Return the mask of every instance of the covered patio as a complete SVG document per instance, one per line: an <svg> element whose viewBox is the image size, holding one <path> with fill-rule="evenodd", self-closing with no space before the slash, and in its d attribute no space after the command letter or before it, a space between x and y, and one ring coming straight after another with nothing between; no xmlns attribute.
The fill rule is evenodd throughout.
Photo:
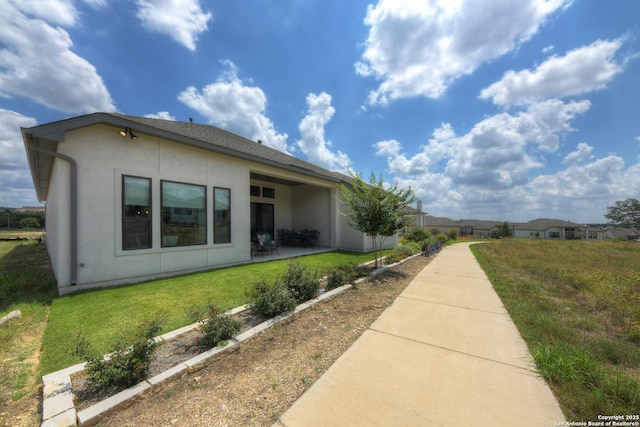
<svg viewBox="0 0 640 427"><path fill-rule="evenodd" d="M267 241L274 240L278 243L280 252L284 249L302 249L312 247L336 247L335 190L323 182L292 174L288 176L274 176L275 171L259 172L253 170L250 175L250 236L253 245L264 235Z"/></svg>

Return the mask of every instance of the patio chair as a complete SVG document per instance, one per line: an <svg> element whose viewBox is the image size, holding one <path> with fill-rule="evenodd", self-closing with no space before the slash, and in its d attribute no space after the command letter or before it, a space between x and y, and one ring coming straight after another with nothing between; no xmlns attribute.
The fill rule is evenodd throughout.
<svg viewBox="0 0 640 427"><path fill-rule="evenodd" d="M314 246L319 247L319 236L320 232L316 230L311 230L308 235L307 239L306 239L312 249Z"/></svg>
<svg viewBox="0 0 640 427"><path fill-rule="evenodd" d="M274 250L279 254L278 245L276 241L272 239L269 233L258 232L256 235L256 238L253 243L252 256L260 253L263 258L265 252L272 254Z"/></svg>
<svg viewBox="0 0 640 427"><path fill-rule="evenodd" d="M288 230L284 229L280 229L276 231L278 236L277 241L277 243L286 246L288 246L287 241L287 234L289 233Z"/></svg>

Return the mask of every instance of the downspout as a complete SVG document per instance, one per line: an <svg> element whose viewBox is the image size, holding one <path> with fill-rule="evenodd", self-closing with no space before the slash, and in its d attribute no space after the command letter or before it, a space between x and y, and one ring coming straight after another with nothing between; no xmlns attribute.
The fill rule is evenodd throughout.
<svg viewBox="0 0 640 427"><path fill-rule="evenodd" d="M26 141L30 149L59 158L68 162L70 166L70 285L73 286L77 284L78 255L77 218L77 164L74 159L66 155L60 153L36 146L31 138L27 138Z"/></svg>

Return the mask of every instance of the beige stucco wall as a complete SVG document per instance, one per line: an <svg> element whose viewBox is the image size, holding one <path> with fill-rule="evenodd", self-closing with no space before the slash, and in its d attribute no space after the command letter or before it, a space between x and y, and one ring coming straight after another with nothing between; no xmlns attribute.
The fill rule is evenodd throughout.
<svg viewBox="0 0 640 427"><path fill-rule="evenodd" d="M64 161L57 160L46 209L56 206L58 214L52 215L59 232L49 240L54 247L52 258L61 293L74 291L80 288L138 281L144 279L250 260L248 222L249 169L247 165L232 158L203 151L138 133L138 139L121 138L114 127L99 125L67 132L65 142L59 145L59 152L73 157L78 164L78 284L69 288L68 278L69 262L65 249L68 245L69 227L64 225L68 214L68 172L64 171ZM160 203L161 179L206 186L207 203L207 244L187 247L161 248L161 208ZM152 249L123 251L121 220L122 198L122 175L138 176L152 179ZM213 229L212 206L214 186L231 188L232 230L232 244L213 245Z"/></svg>
<svg viewBox="0 0 640 427"><path fill-rule="evenodd" d="M47 200L48 244L61 295L87 288L127 283L250 261L250 201L272 202L276 205L275 228L317 228L320 232L320 246L336 248L340 242L351 250L364 250L366 243L362 235L349 227L336 210L336 184L321 179L198 149L136 132L137 140L119 137L118 128L105 125L95 125L66 133L64 142L58 144L58 151L75 159L78 165L78 255L77 284L72 286L69 282L71 272L70 257L69 164L63 160L55 159ZM161 248L161 180L167 180L205 186L207 201L207 245ZM152 182L152 249L122 251L122 175L150 178ZM231 188L231 225L232 243L213 245L213 187ZM276 199L250 198L251 172L297 182L296 186L268 183L260 183L276 189Z"/></svg>
<svg viewBox="0 0 640 427"><path fill-rule="evenodd" d="M69 203L63 201L69 200L70 190L70 166L68 162L56 158L53 165L51 176L51 183L48 190L46 208L46 243L52 266L55 275L59 283L69 283L70 279L70 264L69 260L70 254L70 216Z"/></svg>

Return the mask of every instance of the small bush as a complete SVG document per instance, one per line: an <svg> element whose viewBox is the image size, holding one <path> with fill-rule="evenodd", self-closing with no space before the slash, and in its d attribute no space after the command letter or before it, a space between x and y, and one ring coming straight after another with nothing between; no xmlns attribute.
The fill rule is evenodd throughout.
<svg viewBox="0 0 640 427"><path fill-rule="evenodd" d="M422 251L421 244L412 240L407 242L396 245L392 253L387 256L386 260L386 264L392 264L408 257L416 254Z"/></svg>
<svg viewBox="0 0 640 427"><path fill-rule="evenodd" d="M156 320L141 324L138 331L132 339L133 344L127 345L123 339L117 343L115 350L107 360L102 356L93 355L89 343L82 337L77 345L75 353L88 361L85 370L88 377L88 384L91 389L102 394L115 390L122 390L137 384L148 377L153 353L159 344L152 339L161 331L161 322Z"/></svg>
<svg viewBox="0 0 640 427"><path fill-rule="evenodd" d="M40 228L40 222L37 218L33 217L28 217L21 219L18 224L18 227L22 229L29 229Z"/></svg>
<svg viewBox="0 0 640 427"><path fill-rule="evenodd" d="M330 290L338 288L350 282L351 275L350 274L350 266L342 265L343 266L332 267L327 276L326 289Z"/></svg>
<svg viewBox="0 0 640 427"><path fill-rule="evenodd" d="M256 282L253 287L246 293L248 301L247 306L251 311L269 318L284 314L292 313L295 309L296 305L296 301L291 292L283 282L277 280L272 286L265 281Z"/></svg>
<svg viewBox="0 0 640 427"><path fill-rule="evenodd" d="M241 330L242 326L242 322L225 313L212 305L208 306L208 317L199 323L199 329L202 334L202 338L197 342L201 347L207 349L215 347L222 342L231 338Z"/></svg>
<svg viewBox="0 0 640 427"><path fill-rule="evenodd" d="M352 264L348 264L335 267L331 269L327 276L326 290L330 290L349 284L355 285L358 278L367 276L368 272L366 268Z"/></svg>
<svg viewBox="0 0 640 427"><path fill-rule="evenodd" d="M288 269L280 279L290 291L297 303L301 303L307 301L316 297L318 292L318 286L317 273L311 273L306 265L302 265L298 260L293 260L288 262Z"/></svg>
<svg viewBox="0 0 640 427"><path fill-rule="evenodd" d="M456 240L458 236L458 231L454 229L453 229L449 231L448 236L449 240Z"/></svg>
<svg viewBox="0 0 640 427"><path fill-rule="evenodd" d="M436 240L441 243L446 243L449 239L447 235L441 233L436 236Z"/></svg>
<svg viewBox="0 0 640 427"><path fill-rule="evenodd" d="M414 242L421 243L430 238L430 232L424 228L417 228L407 233L403 236L406 242Z"/></svg>

